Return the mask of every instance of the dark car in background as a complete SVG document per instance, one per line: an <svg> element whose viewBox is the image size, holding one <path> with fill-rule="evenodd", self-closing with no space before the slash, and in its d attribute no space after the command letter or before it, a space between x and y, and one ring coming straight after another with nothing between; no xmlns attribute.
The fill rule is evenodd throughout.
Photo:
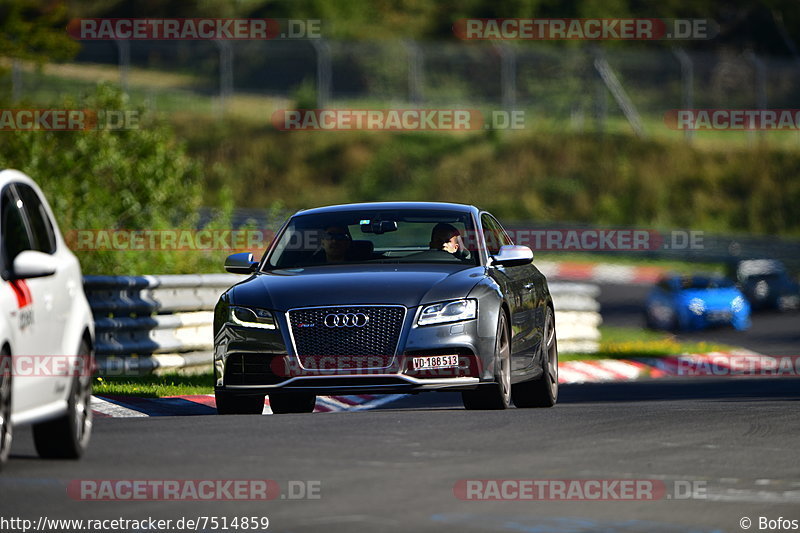
<svg viewBox="0 0 800 533"><path fill-rule="evenodd" d="M227 271L250 275L223 294L216 306L214 324L215 389L218 413L261 413L267 394L273 413L312 412L317 395L368 393L416 393L426 391L461 391L466 409L505 409L512 400L517 407L550 407L556 403L558 392L558 359L553 306L546 279L532 263L533 254L528 247L515 246L499 222L490 214L471 205L399 202L342 205L299 211L286 222L260 261L254 262L251 254L233 254L226 262Z"/></svg>
<svg viewBox="0 0 800 533"><path fill-rule="evenodd" d="M725 277L712 274L695 274L693 275L668 275L661 279L648 294L645 304L645 318L648 328L675 331L699 330L714 326L729 325L740 331L750 327L750 307L744 296L731 280Z"/></svg>
<svg viewBox="0 0 800 533"><path fill-rule="evenodd" d="M791 278L783 262L773 259L748 259L739 261L734 265L732 275L737 281L738 285L749 302L753 310L776 309L783 311L796 310L800 309L800 284Z"/></svg>

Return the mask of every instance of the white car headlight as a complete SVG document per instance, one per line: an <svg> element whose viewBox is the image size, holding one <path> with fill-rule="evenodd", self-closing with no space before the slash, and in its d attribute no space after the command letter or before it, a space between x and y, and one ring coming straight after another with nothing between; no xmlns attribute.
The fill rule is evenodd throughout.
<svg viewBox="0 0 800 533"><path fill-rule="evenodd" d="M701 315L705 312L706 308L704 301L699 298L694 298L688 302L688 306L689 310L693 313L697 315Z"/></svg>
<svg viewBox="0 0 800 533"><path fill-rule="evenodd" d="M258 308L251 308L239 306L229 306L229 318L231 322L242 326L265 329L276 329L277 327L273 316L271 312L267 310Z"/></svg>
<svg viewBox="0 0 800 533"><path fill-rule="evenodd" d="M474 319L477 315L477 301L470 299L465 299L447 302L442 302L425 306L420 314L417 324L421 326L435 324L439 324Z"/></svg>
<svg viewBox="0 0 800 533"><path fill-rule="evenodd" d="M731 307L732 311L737 313L741 311L744 307L745 303L744 299L740 296L736 296L731 302Z"/></svg>

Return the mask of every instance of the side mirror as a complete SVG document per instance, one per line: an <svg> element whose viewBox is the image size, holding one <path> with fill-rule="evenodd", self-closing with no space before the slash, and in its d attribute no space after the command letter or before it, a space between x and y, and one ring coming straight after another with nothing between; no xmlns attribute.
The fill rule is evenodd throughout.
<svg viewBox="0 0 800 533"><path fill-rule="evenodd" d="M533 257L533 253L530 247L518 245L503 245L500 249L497 255L492 256L492 265L503 266L507 267L524 265L532 263Z"/></svg>
<svg viewBox="0 0 800 533"><path fill-rule="evenodd" d="M258 262L253 260L253 254L249 252L243 252L230 255L226 258L224 265L225 270L231 273L242 274L250 274L257 268Z"/></svg>
<svg viewBox="0 0 800 533"><path fill-rule="evenodd" d="M15 279L24 279L50 276L56 273L57 269L57 260L51 255L38 251L28 250L22 252L17 255L13 262L13 270L12 274Z"/></svg>

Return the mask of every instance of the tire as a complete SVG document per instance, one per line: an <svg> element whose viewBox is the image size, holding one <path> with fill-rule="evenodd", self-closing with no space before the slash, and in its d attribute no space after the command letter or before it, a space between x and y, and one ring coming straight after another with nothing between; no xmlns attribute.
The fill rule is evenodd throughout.
<svg viewBox="0 0 800 533"><path fill-rule="evenodd" d="M33 425L33 434L35 447L40 457L58 459L77 459L81 457L87 448L91 435L93 414L90 406L92 391L92 378L90 366L84 364L77 370L72 382L68 399L68 406L67 413L58 418ZM86 342L82 340L78 355L86 360L91 360L91 352Z"/></svg>
<svg viewBox="0 0 800 533"><path fill-rule="evenodd" d="M495 383L481 385L477 390L462 391L462 399L464 407L468 410L501 410L509 407L511 400L511 370L510 347L510 338L507 326L505 313L501 311L498 323L495 348Z"/></svg>
<svg viewBox="0 0 800 533"><path fill-rule="evenodd" d="M215 396L217 413L221 415L245 414L262 415L265 402L265 395L248 396L236 395L223 391L215 391Z"/></svg>
<svg viewBox="0 0 800 533"><path fill-rule="evenodd" d="M273 394L269 396L271 409L274 414L301 413L312 413L316 403L316 395L307 393L285 393L281 394Z"/></svg>
<svg viewBox="0 0 800 533"><path fill-rule="evenodd" d="M656 323L651 315L649 308L645 308L643 313L644 317L645 327L650 330L657 330L658 328Z"/></svg>
<svg viewBox="0 0 800 533"><path fill-rule="evenodd" d="M11 422L12 403L11 391L12 365L11 356L5 349L0 355L0 470L9 457L13 436L13 432Z"/></svg>
<svg viewBox="0 0 800 533"><path fill-rule="evenodd" d="M554 317L552 309L548 307L546 313L541 354L542 368L542 376L536 379L512 385L512 396L515 406L520 408L551 407L556 404L558 396L558 352Z"/></svg>

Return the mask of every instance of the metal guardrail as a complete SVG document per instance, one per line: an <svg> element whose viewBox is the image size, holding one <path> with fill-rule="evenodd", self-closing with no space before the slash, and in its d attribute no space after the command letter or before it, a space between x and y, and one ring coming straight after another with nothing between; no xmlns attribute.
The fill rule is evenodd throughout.
<svg viewBox="0 0 800 533"><path fill-rule="evenodd" d="M226 274L203 274L199 275L119 276L84 276L84 289L95 316L111 315L128 316L132 314L212 310L220 294L243 277L238 275Z"/></svg>
<svg viewBox="0 0 800 533"><path fill-rule="evenodd" d="M559 282L548 282L555 310L556 333L559 351L563 353L593 353L599 350L600 331L599 326L602 321L600 313L600 305L597 299L601 290L597 285L585 283Z"/></svg>
<svg viewBox="0 0 800 533"><path fill-rule="evenodd" d="M85 276L84 288L95 318L97 358L101 373L108 375L127 373L146 373L163 368L179 368L210 364L210 353L213 348L213 309L221 293L244 277L225 274L204 275L126 276ZM582 283L552 282L550 286L556 310L556 326L560 352L592 352L598 350L600 314L596 298L599 292L598 286Z"/></svg>
<svg viewBox="0 0 800 533"><path fill-rule="evenodd" d="M96 336L96 355L101 374L147 373L163 368L180 368L210 364L209 352L213 349L213 309L221 293L244 277L231 274L128 276L84 276L84 288L95 318Z"/></svg>

